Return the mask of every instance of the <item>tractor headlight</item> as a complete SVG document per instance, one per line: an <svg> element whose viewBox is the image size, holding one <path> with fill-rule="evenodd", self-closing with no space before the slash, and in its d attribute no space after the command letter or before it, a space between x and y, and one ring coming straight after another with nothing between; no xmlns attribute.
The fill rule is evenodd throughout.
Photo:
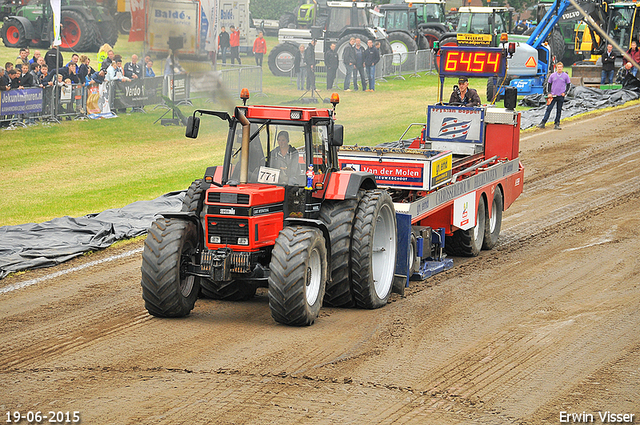
<svg viewBox="0 0 640 425"><path fill-rule="evenodd" d="M244 237L240 237L239 239L238 237L238 245L249 245L249 241L248 238Z"/></svg>
<svg viewBox="0 0 640 425"><path fill-rule="evenodd" d="M215 244L219 244L221 243L221 239L220 236L210 236L210 243Z"/></svg>

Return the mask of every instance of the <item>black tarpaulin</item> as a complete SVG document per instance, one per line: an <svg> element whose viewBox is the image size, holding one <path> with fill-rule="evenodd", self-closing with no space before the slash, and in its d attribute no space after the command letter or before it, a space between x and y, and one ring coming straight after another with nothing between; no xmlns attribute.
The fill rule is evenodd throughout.
<svg viewBox="0 0 640 425"><path fill-rule="evenodd" d="M634 90L628 89L603 90L596 88L592 88L579 86L571 88L564 101L561 118L566 118L590 111L624 104L628 101L638 99L640 94L635 87ZM543 94L527 95L519 101L519 106L532 106L532 110L522 111L521 118L521 129L526 129L535 126L541 122L546 110L546 100ZM556 112L555 105L548 121L552 123L555 117Z"/></svg>
<svg viewBox="0 0 640 425"><path fill-rule="evenodd" d="M23 270L54 266L92 250L104 249L118 240L144 235L157 213L179 211L185 191L169 193L150 201L137 201L122 208L106 210L106 211L77 218L67 217L57 218L46 222L0 227L0 280L12 272Z"/></svg>

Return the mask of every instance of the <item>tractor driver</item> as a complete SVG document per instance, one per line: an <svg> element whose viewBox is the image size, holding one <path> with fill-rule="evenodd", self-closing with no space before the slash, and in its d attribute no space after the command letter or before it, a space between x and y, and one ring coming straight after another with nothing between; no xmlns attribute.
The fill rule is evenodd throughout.
<svg viewBox="0 0 640 425"><path fill-rule="evenodd" d="M272 168L281 169L287 177L291 177L293 174L289 175L289 173L295 173L295 170L299 169L298 163L299 155L298 150L289 145L289 135L288 131L280 131L277 136L278 147L274 148L270 153L270 165ZM293 170L290 172L287 170Z"/></svg>
<svg viewBox="0 0 640 425"><path fill-rule="evenodd" d="M464 77L460 77L458 81L458 86L454 86L453 91L450 97L449 103L451 104L456 103L465 106L473 107L481 105L481 101L479 95L475 89L470 89L469 86L468 78Z"/></svg>

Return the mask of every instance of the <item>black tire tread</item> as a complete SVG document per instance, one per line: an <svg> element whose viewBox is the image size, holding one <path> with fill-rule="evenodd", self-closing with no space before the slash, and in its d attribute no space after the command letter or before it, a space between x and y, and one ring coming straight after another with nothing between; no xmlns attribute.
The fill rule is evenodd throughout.
<svg viewBox="0 0 640 425"><path fill-rule="evenodd" d="M379 299L375 291L372 274L372 262L373 226L377 219L376 212L378 205L389 203L393 206L391 197L387 191L377 189L365 191L357 208L353 231L351 250L352 276L352 292L356 305L361 308L372 309L381 307L386 304L391 292L391 285L388 293L383 299Z"/></svg>
<svg viewBox="0 0 640 425"><path fill-rule="evenodd" d="M496 225L493 232L491 232L490 227L490 216L488 213L488 208L485 217L485 224L483 244L482 248L486 250L490 250L494 248L497 244L499 236L501 229L502 213L504 205L504 200L502 192L500 187L496 187L494 194L494 198L491 202L496 201L497 216Z"/></svg>
<svg viewBox="0 0 640 425"><path fill-rule="evenodd" d="M180 264L183 245L193 238L191 242L195 244L196 232L193 223L181 220L159 218L151 224L144 245L141 270L142 274L141 285L146 308L150 314L159 317L184 317L193 309L199 290L197 278L190 293L186 298L180 291Z"/></svg>
<svg viewBox="0 0 640 425"><path fill-rule="evenodd" d="M64 23L65 17L68 17L76 22L81 32L81 37L75 45L60 49L64 51L77 51L81 52L86 51L90 51L91 47L94 43L96 35L93 25L77 12L72 10L63 10L61 13L61 22Z"/></svg>
<svg viewBox="0 0 640 425"><path fill-rule="evenodd" d="M352 233L358 199L340 201L325 201L320 212L320 218L327 225L331 242L331 274L332 280L331 285L326 288L324 300L325 305L336 307L353 307L355 303L351 291L351 264L350 257Z"/></svg>
<svg viewBox="0 0 640 425"><path fill-rule="evenodd" d="M270 264L269 289L268 293L271 315L276 322L293 326L307 326L313 324L319 313L323 298L327 273L326 266L326 250L323 236L319 229L297 226L295 227L285 227L280 233L274 245ZM314 306L309 306L306 300L305 289L309 251L314 246L319 246L321 256L324 260L322 282L319 295Z"/></svg>

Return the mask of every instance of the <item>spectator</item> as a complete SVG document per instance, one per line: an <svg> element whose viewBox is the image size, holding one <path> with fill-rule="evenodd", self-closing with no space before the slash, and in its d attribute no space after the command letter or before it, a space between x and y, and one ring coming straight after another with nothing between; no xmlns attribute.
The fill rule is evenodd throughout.
<svg viewBox="0 0 640 425"><path fill-rule="evenodd" d="M145 65L149 62L153 60L152 59L151 56L147 55L146 55L144 59Z"/></svg>
<svg viewBox="0 0 640 425"><path fill-rule="evenodd" d="M640 64L640 49L638 49L636 41L632 41L630 45L630 47L627 53L636 63ZM632 66L631 71L631 72L634 77L637 77L637 68L633 67ZM623 58L623 65L627 65L625 64L629 61L625 58Z"/></svg>
<svg viewBox="0 0 640 425"><path fill-rule="evenodd" d="M30 64L29 71L29 73L32 77L32 86L35 87L39 87L40 85L40 65L37 64L37 62L33 62L35 63Z"/></svg>
<svg viewBox="0 0 640 425"><path fill-rule="evenodd" d="M602 58L601 85L612 84L614 80L615 66L615 61L616 57L611 44L608 44L607 51L603 53Z"/></svg>
<svg viewBox="0 0 640 425"><path fill-rule="evenodd" d="M10 88L10 82L8 76L7 76L4 68L0 67L0 91L8 91Z"/></svg>
<svg viewBox="0 0 640 425"><path fill-rule="evenodd" d="M82 55L79 57L79 61L81 64L78 70L77 74L81 84L85 84L91 81L91 76L96 72L91 66L89 57L86 55Z"/></svg>
<svg viewBox="0 0 640 425"><path fill-rule="evenodd" d="M234 64L234 60L237 59L239 65L241 62L239 55L240 34L239 27L237 30L232 24L230 27L231 32L230 36L231 63Z"/></svg>
<svg viewBox="0 0 640 425"><path fill-rule="evenodd" d="M226 53L230 46L230 37L226 30L224 26L222 26L218 38L218 48L220 49L222 62L224 64L226 64Z"/></svg>
<svg viewBox="0 0 640 425"><path fill-rule="evenodd" d="M305 60L305 48L303 44L300 44L298 52L294 56L294 71L297 76L297 86L298 90L304 90L305 86L304 84L306 79L307 68Z"/></svg>
<svg viewBox="0 0 640 425"><path fill-rule="evenodd" d="M106 73L104 70L99 70L101 71L94 72L91 77L91 81L96 84L100 85L104 82Z"/></svg>
<svg viewBox="0 0 640 425"><path fill-rule="evenodd" d="M361 82L362 86L362 90L365 91L367 86L366 85L366 79L364 71L364 56L365 50L361 43L360 38L356 38L355 43L354 49L356 58L356 65L355 69L360 75ZM354 71L353 81L354 79L354 90L356 91L358 90L357 81L357 75Z"/></svg>
<svg viewBox="0 0 640 425"><path fill-rule="evenodd" d="M571 83L570 78L566 72L563 72L563 63L559 61L556 65L556 72L549 77L547 85L548 93L548 97L553 99L548 104L545 114L542 121L538 126L540 128L544 128L547 121L554 106L557 108L554 129L561 130L560 123L563 102L566 94L570 87Z"/></svg>
<svg viewBox="0 0 640 425"><path fill-rule="evenodd" d="M126 63L124 67L124 73L125 77L132 79L137 79L142 77L142 68L138 61L138 56L134 53L131 58L131 62Z"/></svg>
<svg viewBox="0 0 640 425"><path fill-rule="evenodd" d="M49 79L48 83L43 80L47 79L49 73L48 70L48 66L45 64L40 67L40 76L39 74L40 87L43 88L47 86L51 86L53 84Z"/></svg>
<svg viewBox="0 0 640 425"><path fill-rule="evenodd" d="M368 40L367 44L368 47L364 55L364 64L366 68L366 72L368 77L369 90L368 88L367 91L375 91L375 68L380 59L379 49L374 45L372 40Z"/></svg>
<svg viewBox="0 0 640 425"><path fill-rule="evenodd" d="M97 57L97 60L101 65L108 56L108 52L113 49L108 43L104 43L99 49Z"/></svg>
<svg viewBox="0 0 640 425"><path fill-rule="evenodd" d="M10 84L9 86L11 90L20 88L20 80L18 71L14 68L7 72L9 73L8 74Z"/></svg>
<svg viewBox="0 0 640 425"><path fill-rule="evenodd" d="M41 56L37 58L37 63L42 67L44 65L46 65L45 58L42 56Z"/></svg>
<svg viewBox="0 0 640 425"><path fill-rule="evenodd" d="M108 71L108 70L112 63L115 57L115 52L111 49L107 51L107 57L102 61L101 65L101 69Z"/></svg>
<svg viewBox="0 0 640 425"><path fill-rule="evenodd" d="M9 62L6 62L4 67L5 69L5 76L6 74L8 79L8 74L14 67L13 63Z"/></svg>
<svg viewBox="0 0 640 425"><path fill-rule="evenodd" d="M29 72L29 66L27 61L27 64L22 63L21 68L21 73L18 77L20 81L19 86L20 89L29 88L33 86L33 78L31 74Z"/></svg>
<svg viewBox="0 0 640 425"><path fill-rule="evenodd" d="M356 74L355 76L356 68L356 57L354 45L355 45L355 37L351 37L349 41L349 45L345 47L343 54L343 62L346 68L344 84L344 91L350 91L350 86L352 77L355 85L356 81ZM357 91L357 83L355 88Z"/></svg>
<svg viewBox="0 0 640 425"><path fill-rule="evenodd" d="M315 51L316 39L312 39L312 41L308 45L304 52L305 59L304 60L307 66L307 79L306 90L315 90Z"/></svg>
<svg viewBox="0 0 640 425"><path fill-rule="evenodd" d="M262 67L264 54L266 54L267 50L266 42L263 36L263 32L261 30L255 40L253 46L253 52L255 57L256 65Z"/></svg>
<svg viewBox="0 0 640 425"><path fill-rule="evenodd" d="M145 69L145 77L154 77L156 76L152 68L153 66L153 62L150 58L149 61L146 62Z"/></svg>
<svg viewBox="0 0 640 425"><path fill-rule="evenodd" d="M71 63L68 67L59 68L49 73L47 77L41 81L43 84L47 83L51 81L57 81L59 75L63 77L63 81L69 79L73 84L77 84L80 82L76 72L76 68L75 64Z"/></svg>
<svg viewBox="0 0 640 425"><path fill-rule="evenodd" d="M79 64L79 55L75 53L73 53L71 59L71 61L64 66L68 67L71 63L74 63L76 66L76 70L78 70L80 65Z"/></svg>
<svg viewBox="0 0 640 425"><path fill-rule="evenodd" d="M27 48L21 48L19 51L19 55L16 60L16 64L21 64L19 65L25 64L29 64L28 56L29 52Z"/></svg>
<svg viewBox="0 0 640 425"><path fill-rule="evenodd" d="M34 63L38 63L38 59L42 57L41 54L42 53L38 50L35 50L33 56L29 61L30 64Z"/></svg>
<svg viewBox="0 0 640 425"><path fill-rule="evenodd" d="M59 50L56 46L51 46L51 49L46 52L45 57L45 61L49 69L50 70L54 70L63 65L64 62L63 57Z"/></svg>
<svg viewBox="0 0 640 425"><path fill-rule="evenodd" d="M326 69L327 75L327 91L332 89L339 63L339 60L336 51L336 43L332 42L330 45L330 49L325 52L324 57L324 61Z"/></svg>
<svg viewBox="0 0 640 425"><path fill-rule="evenodd" d="M124 76L124 72L122 66L122 59L120 55L115 55L111 64L111 65L107 70L105 78L106 81L124 81L126 82L131 80Z"/></svg>

